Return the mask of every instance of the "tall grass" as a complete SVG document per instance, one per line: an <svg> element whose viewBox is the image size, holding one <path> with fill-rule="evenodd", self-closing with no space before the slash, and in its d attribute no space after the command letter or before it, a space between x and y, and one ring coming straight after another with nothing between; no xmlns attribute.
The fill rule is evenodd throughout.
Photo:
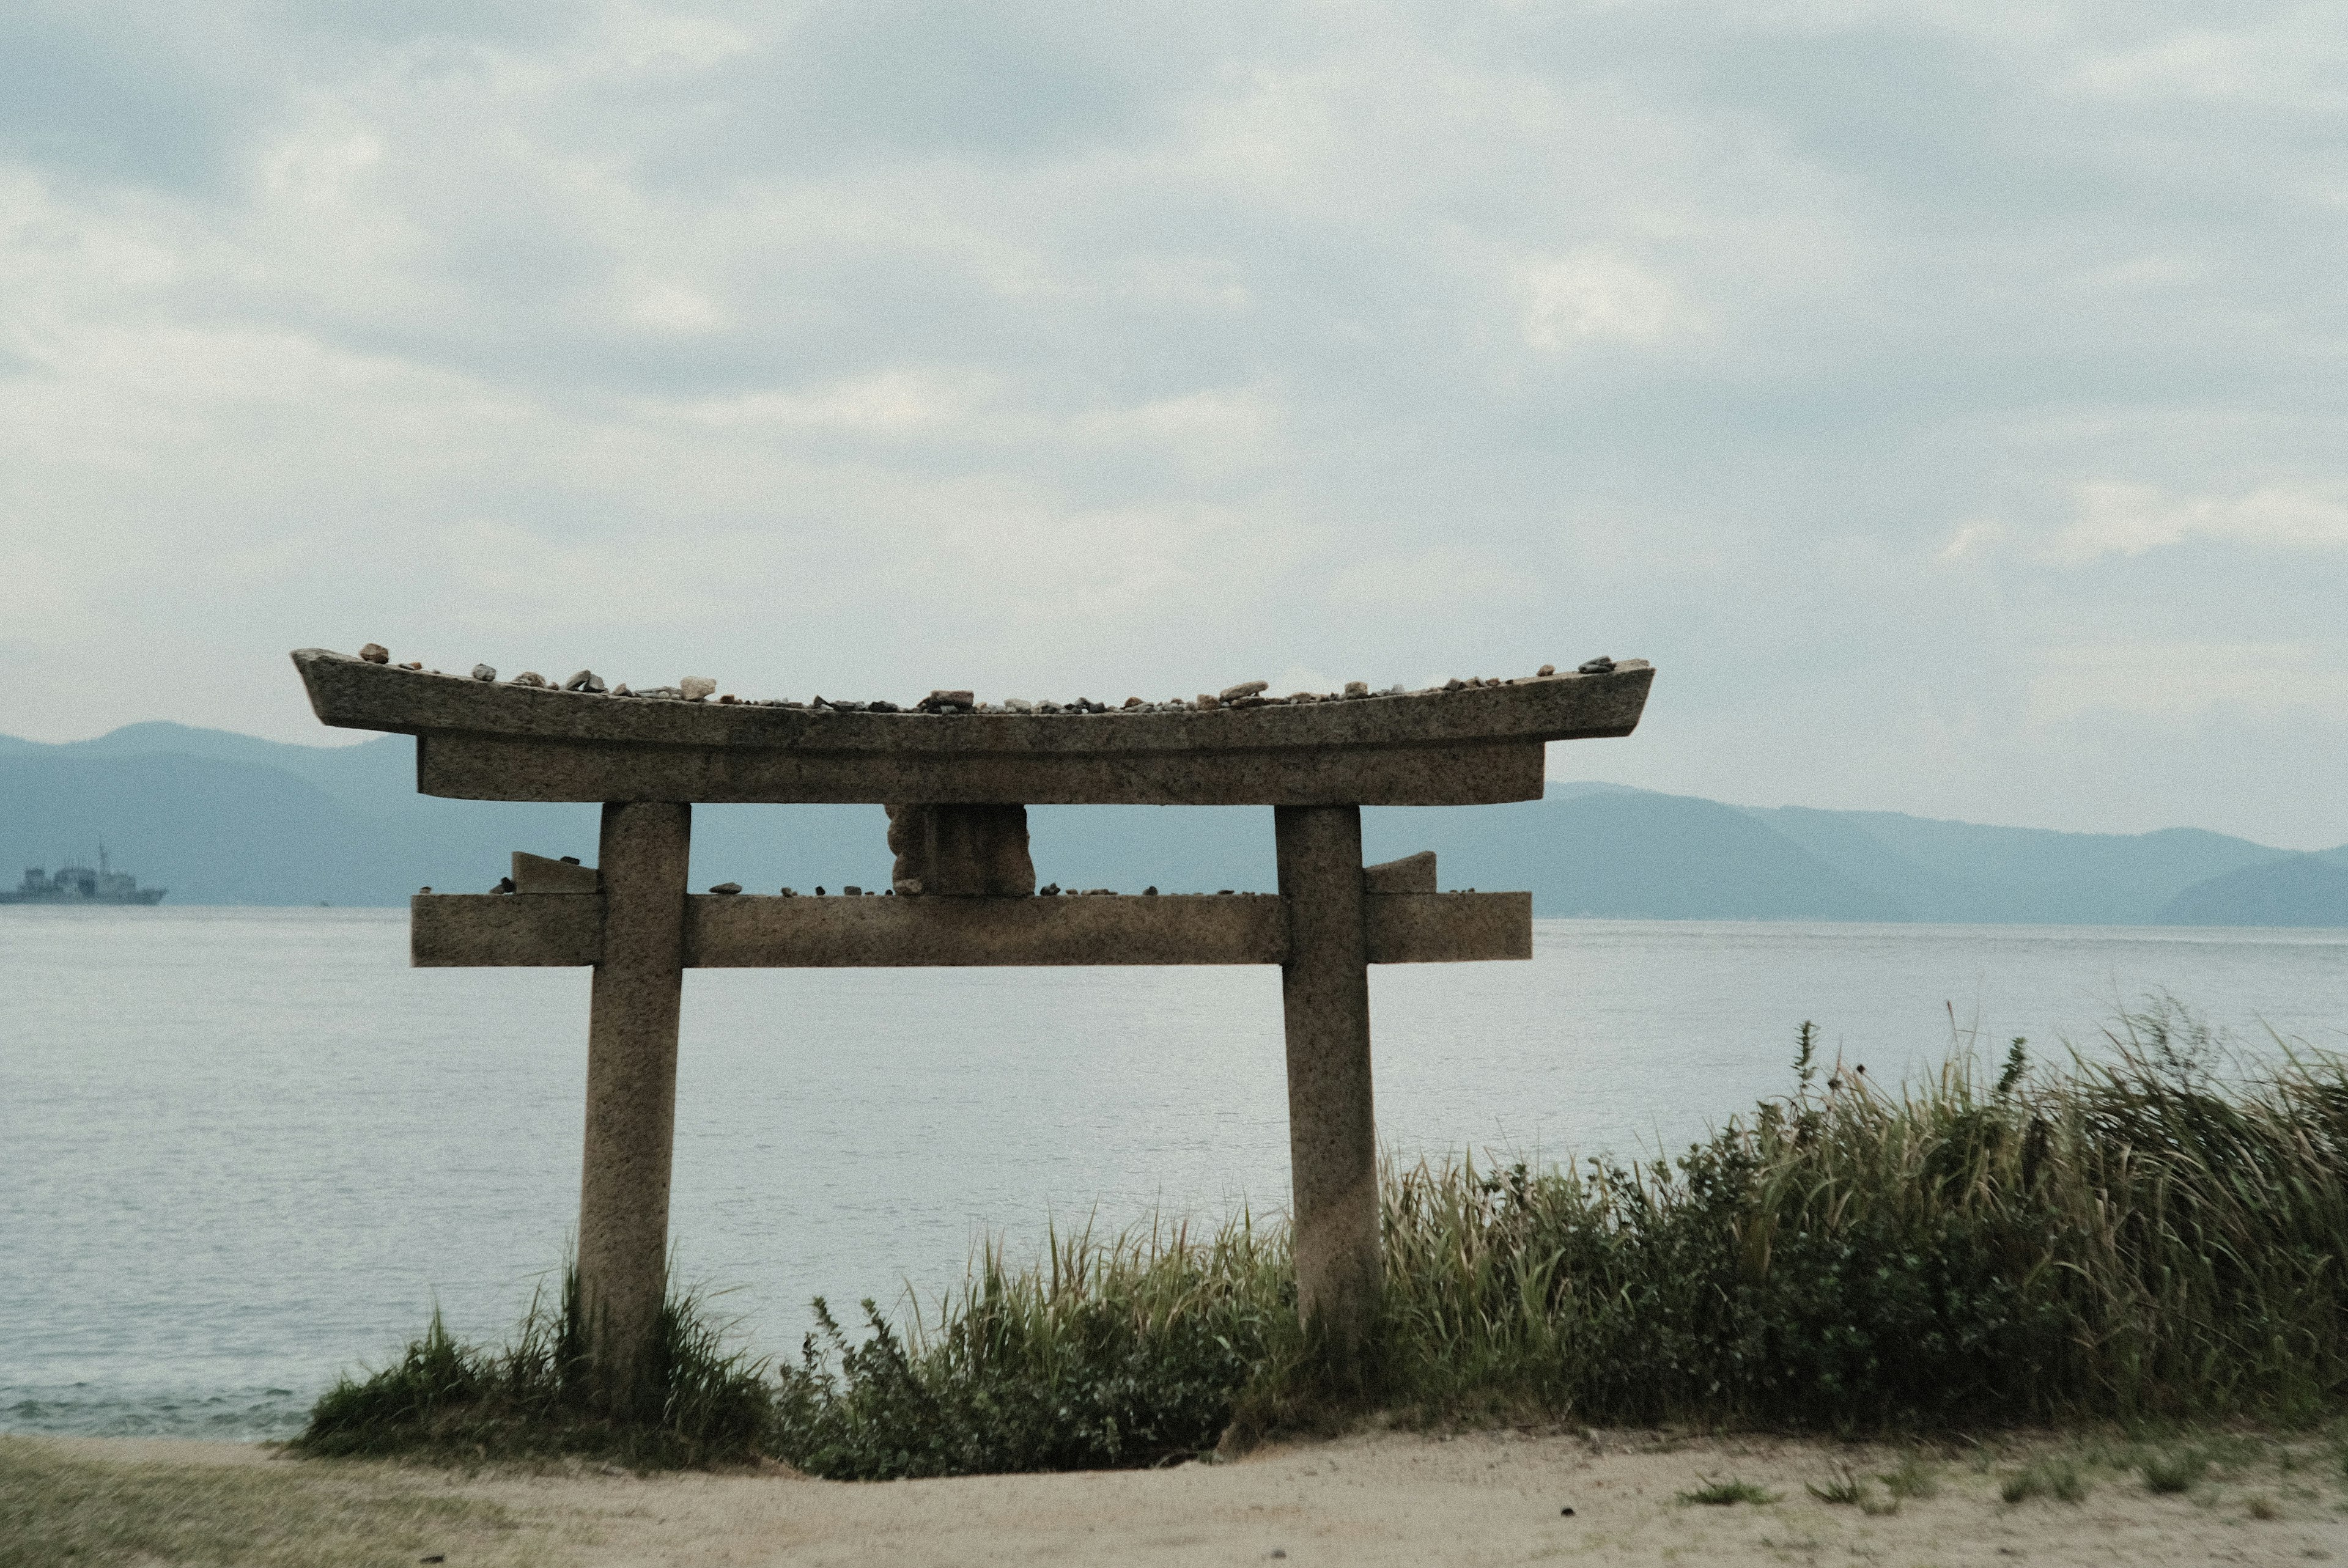
<svg viewBox="0 0 2348 1568"><path fill-rule="evenodd" d="M1589 1161L1576 1170L1427 1163L1385 1173L1384 1317L1370 1355L1382 1403L1424 1419L1498 1414L1613 1422L1688 1420L1836 1429L2248 1413L2299 1420L2340 1409L2348 1376L2348 1066L2305 1053L2248 1071L2217 1057L2208 1032L2166 1000L2116 1025L2107 1055L2034 1071L2019 1040L1993 1077L1959 1060L1922 1084L1883 1091L1856 1073L1819 1086L1808 1027L1798 1040L1795 1091L1731 1121L1673 1162ZM853 1345L827 1314L782 1381L778 1450L817 1473L867 1476L1150 1462L1209 1444L1233 1420L1246 1430L1311 1420L1321 1385L1293 1323L1286 1235L1241 1222L1203 1241L1182 1228L1061 1241L1024 1271L990 1251L964 1291L901 1333L866 1303L868 1337Z"/></svg>
<svg viewBox="0 0 2348 1568"><path fill-rule="evenodd" d="M703 1300L691 1292L671 1295L662 1311L649 1385L658 1392L657 1406L633 1419L614 1415L601 1400L585 1356L575 1271L566 1268L558 1307L535 1296L512 1344L500 1351L462 1345L450 1338L437 1309L424 1336L409 1345L399 1361L362 1379L342 1378L315 1404L306 1428L289 1446L314 1456L413 1454L493 1458L591 1454L638 1466L669 1468L749 1461L762 1451L773 1409L764 1363L727 1348L725 1326L711 1321Z"/></svg>
<svg viewBox="0 0 2348 1568"><path fill-rule="evenodd" d="M1579 1173L1417 1166L1387 1185L1387 1350L1402 1398L1434 1406L1500 1405L1633 1419L1694 1418L1828 1426L2104 1415L2312 1414L2336 1405L2348 1378L2348 1071L2337 1059L2291 1056L2247 1071L2216 1056L2209 1032L2167 1001L2120 1021L2106 1057L2034 1075L2018 1040L1992 1084L1958 1061L1922 1086L1880 1092L1855 1074L1820 1091L1804 1033L1795 1093L1733 1121L1670 1166L1591 1161Z"/></svg>
<svg viewBox="0 0 2348 1568"><path fill-rule="evenodd" d="M798 1365L781 1368L775 1440L780 1452L808 1472L838 1479L1149 1466L1213 1448L1234 1416L1239 1393L1297 1358L1301 1345L1284 1234L1261 1236L1242 1215L1203 1240L1178 1223L1096 1241L1090 1231L1050 1239L1038 1266L1015 1270L990 1245L963 1289L941 1303L934 1325L918 1317L901 1337L868 1297L862 1304L869 1337L851 1345L820 1298Z"/></svg>
<svg viewBox="0 0 2348 1568"><path fill-rule="evenodd" d="M1792 1091L1731 1120L1676 1159L1544 1169L1455 1159L1384 1173L1384 1316L1356 1364L1334 1369L1297 1328L1287 1232L1237 1217L1210 1235L1180 1225L1054 1237L1031 1264L986 1249L961 1291L894 1324L868 1299L855 1337L821 1304L800 1354L773 1371L727 1350L690 1297L664 1316L658 1419L619 1424L596 1414L579 1350L573 1291L499 1353L455 1346L437 1321L397 1366L326 1395L297 1446L310 1452L606 1452L643 1463L703 1463L771 1451L818 1475L855 1478L1157 1464L1269 1430L1313 1426L1374 1402L1407 1419L1516 1418L1862 1430L2096 1418L2322 1417L2348 1406L2348 1064L2304 1051L2244 1069L2172 1002L2123 1018L2099 1056L2034 1069L2019 1040L1994 1074L1960 1058L1921 1084L1886 1091L1838 1072L1822 1083L1808 1025L1798 1038Z"/></svg>

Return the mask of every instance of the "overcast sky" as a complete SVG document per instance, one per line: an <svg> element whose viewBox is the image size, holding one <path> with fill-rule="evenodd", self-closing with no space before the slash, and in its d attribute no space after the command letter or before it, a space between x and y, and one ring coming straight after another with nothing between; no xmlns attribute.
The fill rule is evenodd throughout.
<svg viewBox="0 0 2348 1568"><path fill-rule="evenodd" d="M118 5L10 0L0 24L0 733L62 741L156 717L322 743L283 653L305 644L654 683L702 672L747 695L1171 697L1258 676L1293 685L1518 673L1602 652L1659 665L1647 720L1634 738L1553 747L1550 773L1715 796L2115 832L2195 825L2305 848L2348 841L2348 9L2248 4L1223 4L503 5L495 0Z"/></svg>

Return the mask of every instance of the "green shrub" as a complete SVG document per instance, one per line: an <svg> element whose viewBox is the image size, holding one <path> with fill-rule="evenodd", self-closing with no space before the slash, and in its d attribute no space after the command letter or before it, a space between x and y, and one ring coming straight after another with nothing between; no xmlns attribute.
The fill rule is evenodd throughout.
<svg viewBox="0 0 2348 1568"><path fill-rule="evenodd" d="M669 1297L661 1316L650 1385L657 1392L657 1407L634 1419L614 1416L597 1399L583 1351L575 1273L566 1269L561 1307L551 1310L534 1297L512 1346L499 1352L461 1345L450 1338L437 1309L424 1337L411 1343L399 1361L362 1379L342 1378L319 1399L304 1430L290 1445L295 1451L318 1456L420 1453L498 1458L596 1455L651 1469L750 1461L761 1451L774 1408L763 1364L726 1348L724 1328L708 1321L700 1298L689 1292Z"/></svg>
<svg viewBox="0 0 2348 1568"><path fill-rule="evenodd" d="M2147 1457L2137 1468L2147 1491L2157 1494L2179 1494L2188 1491L2209 1471L2209 1458L2198 1449L2188 1448L2157 1452Z"/></svg>
<svg viewBox="0 0 2348 1568"><path fill-rule="evenodd" d="M2050 1498L2070 1504L2083 1503L2090 1486L2078 1462L2066 1457L2040 1460L2005 1478L1999 1488L2002 1500L2010 1505L2036 1499Z"/></svg>
<svg viewBox="0 0 2348 1568"><path fill-rule="evenodd" d="M1928 1500L1937 1495L1939 1485L1937 1474L1918 1456L1911 1453L1903 1458L1900 1464L1893 1471L1882 1473L1878 1477L1894 1501Z"/></svg>
<svg viewBox="0 0 2348 1568"><path fill-rule="evenodd" d="M1183 1230L1128 1235L1097 1245L1088 1235L1050 1245L1048 1270L1014 1272L990 1249L971 1286L942 1306L937 1328L901 1338L868 1298L863 1305L869 1337L851 1346L821 1299L798 1365L780 1368L776 1450L810 1474L839 1479L1152 1466L1213 1448L1231 1419L1239 1393L1297 1345L1292 1290L1278 1251L1262 1248L1243 1219L1196 1245Z"/></svg>

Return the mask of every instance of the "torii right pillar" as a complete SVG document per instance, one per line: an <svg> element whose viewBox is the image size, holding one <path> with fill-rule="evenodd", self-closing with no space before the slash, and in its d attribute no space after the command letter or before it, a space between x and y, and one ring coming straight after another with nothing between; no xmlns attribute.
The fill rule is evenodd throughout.
<svg viewBox="0 0 2348 1568"><path fill-rule="evenodd" d="M1382 1284L1379 1190L1371 1062L1365 876L1359 805L1275 806L1278 886L1290 925L1282 986L1292 1190L1292 1245L1300 1311L1308 1327L1331 1351L1350 1352L1366 1338L1377 1317Z"/></svg>

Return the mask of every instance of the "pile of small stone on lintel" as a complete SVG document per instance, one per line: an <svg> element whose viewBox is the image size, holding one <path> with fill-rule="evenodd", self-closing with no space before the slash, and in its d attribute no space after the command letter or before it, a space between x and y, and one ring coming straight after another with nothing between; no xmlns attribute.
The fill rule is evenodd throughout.
<svg viewBox="0 0 2348 1568"><path fill-rule="evenodd" d="M1081 696L1066 702L1009 697L998 703L979 702L970 690L937 690L907 708L885 700L845 701L817 695L806 702L786 699L747 699L717 692L715 679L685 676L674 684L633 691L626 683L611 686L591 670L581 670L558 683L531 670L506 680L507 686L628 699L699 702L825 712L945 715L989 713L1096 715L1216 711L1430 695L1505 686L1558 677L1555 665L1545 664L1530 678L1454 678L1438 686L1412 691L1398 683L1375 692L1364 682L1350 682L1338 692L1295 692L1284 697L1270 695L1268 681L1242 682L1213 693L1152 702L1135 695L1114 706ZM1622 663L1601 655L1582 662L1573 673L1585 676L1647 667L1643 660ZM390 664L390 654L383 645L371 642L362 648L359 658L376 664ZM499 682L498 671L488 664L476 664L469 678L486 684ZM399 664L405 670L424 671L420 661Z"/></svg>

